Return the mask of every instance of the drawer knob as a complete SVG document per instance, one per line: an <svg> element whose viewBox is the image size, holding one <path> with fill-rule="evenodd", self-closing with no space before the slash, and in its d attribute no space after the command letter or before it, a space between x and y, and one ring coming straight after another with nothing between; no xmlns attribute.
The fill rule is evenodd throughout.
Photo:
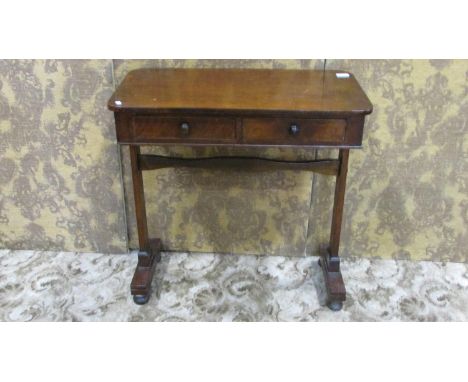
<svg viewBox="0 0 468 382"><path fill-rule="evenodd" d="M300 127L296 124L292 124L289 128L289 133L292 135L297 135L300 131Z"/></svg>
<svg viewBox="0 0 468 382"><path fill-rule="evenodd" d="M181 122L180 128L183 135L188 135L189 133L190 127L188 123L184 122L182 124Z"/></svg>

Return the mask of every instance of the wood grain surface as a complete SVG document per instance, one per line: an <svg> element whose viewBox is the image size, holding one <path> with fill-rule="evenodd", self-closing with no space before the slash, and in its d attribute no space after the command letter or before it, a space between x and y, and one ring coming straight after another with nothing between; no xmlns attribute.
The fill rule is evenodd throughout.
<svg viewBox="0 0 468 382"><path fill-rule="evenodd" d="M177 111L206 112L227 111L250 113L273 112L298 113L334 113L347 115L368 114L372 111L371 103L352 74L345 78L339 78L336 71L289 70L235 69L140 69L129 72L109 101L108 106L112 111L127 110L151 110L151 112L172 112Z"/></svg>

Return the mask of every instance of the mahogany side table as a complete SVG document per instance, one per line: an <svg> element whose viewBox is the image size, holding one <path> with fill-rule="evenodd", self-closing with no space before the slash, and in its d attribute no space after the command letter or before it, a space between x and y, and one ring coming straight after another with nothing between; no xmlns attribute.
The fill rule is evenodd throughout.
<svg viewBox="0 0 468 382"><path fill-rule="evenodd" d="M340 268L339 248L349 150L361 147L365 115L372 113L372 105L353 75L347 72L330 71L239 69L142 69L129 72L108 102L108 108L114 112L118 144L129 145L139 243L138 263L131 284L131 290L135 303L144 304L149 300L152 279L156 263L160 260L161 240L149 238L146 215L142 171L171 167L209 168L224 167L244 167L261 171L285 169L297 169L311 171L336 177L336 181L330 239L329 244L318 260L323 272L327 293L327 305L333 310L340 310L347 296ZM259 157L232 157L182 158L140 154L141 145L232 146L259 147L339 148L338 159L296 161L272 160Z"/></svg>

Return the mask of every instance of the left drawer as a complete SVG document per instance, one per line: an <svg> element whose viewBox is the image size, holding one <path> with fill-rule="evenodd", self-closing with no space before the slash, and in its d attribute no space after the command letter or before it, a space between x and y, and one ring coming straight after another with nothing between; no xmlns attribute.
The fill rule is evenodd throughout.
<svg viewBox="0 0 468 382"><path fill-rule="evenodd" d="M127 128L129 133L126 140L136 143L167 143L172 142L193 143L223 143L236 142L236 118L214 117L182 116L164 116L142 115L136 115L128 121Z"/></svg>

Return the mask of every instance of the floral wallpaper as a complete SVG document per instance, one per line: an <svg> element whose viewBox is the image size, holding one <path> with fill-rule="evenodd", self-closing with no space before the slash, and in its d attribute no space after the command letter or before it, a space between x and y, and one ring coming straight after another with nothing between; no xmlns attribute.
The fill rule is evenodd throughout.
<svg viewBox="0 0 468 382"><path fill-rule="evenodd" d="M374 105L374 112L366 120L363 149L351 151L341 250L342 256L468 261L468 60L2 60L0 64L0 248L87 251L123 253L132 248L137 247L128 148L117 148L112 113L106 109L107 98L129 70L143 67L226 67L324 69L348 70L354 73ZM291 171L263 173L166 169L146 172L144 177L150 234L162 238L166 250L300 256L317 253L318 246L328 240L334 180L330 177ZM253 155L249 149L156 148L147 146L144 151L185 156L228 155ZM260 154L268 157L303 158L325 157L328 152L308 150L264 149Z"/></svg>
<svg viewBox="0 0 468 382"><path fill-rule="evenodd" d="M127 249L120 169L112 115L106 111L105 105L113 90L112 62L97 60L0 60L0 247L14 249L40 249L82 251L123 252Z"/></svg>
<svg viewBox="0 0 468 382"><path fill-rule="evenodd" d="M373 103L374 110L367 120L364 136L363 149L351 151L350 158L341 251L343 255L468 262L468 60L327 60L326 68L352 71ZM327 239L331 211L327 207L332 200L333 182L320 175L316 174L310 214L309 252L315 251L319 244Z"/></svg>

